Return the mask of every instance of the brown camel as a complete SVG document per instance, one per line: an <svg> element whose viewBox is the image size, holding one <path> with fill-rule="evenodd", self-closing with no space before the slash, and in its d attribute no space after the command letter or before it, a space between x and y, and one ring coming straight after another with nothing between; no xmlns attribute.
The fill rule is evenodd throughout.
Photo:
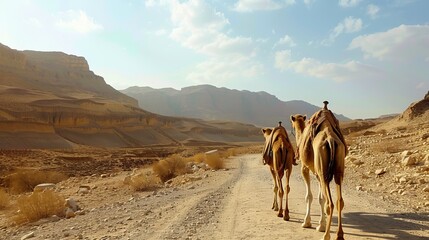
<svg viewBox="0 0 429 240"><path fill-rule="evenodd" d="M307 206L306 213L302 226L306 228L311 227L310 208L313 196L311 192L309 171L313 172L319 181L319 201L321 208L321 216L317 230L324 233L324 240L330 239L330 229L334 207L329 184L333 179L335 180L337 195L337 200L336 204L338 213L338 224L337 239L343 239L342 219L341 212L344 206L341 190L341 186L344 174L344 159L347 153L347 147L343 136L339 127L338 121L332 113L327 107L328 102L324 101L325 105L323 109L317 112L310 118L309 122L305 123L306 117L298 114L291 116L291 120L292 126L296 133L297 151L297 155L302 163L302 172L306 185L306 202ZM328 218L326 223L325 212Z"/></svg>
<svg viewBox="0 0 429 240"><path fill-rule="evenodd" d="M274 186L274 198L272 208L273 210L278 211L278 217L283 217L283 219L287 221L290 219L288 205L288 195L290 191L289 182L293 165L295 160L295 154L292 146L290 142L285 128L281 126L281 122L279 122L279 126L273 129L269 128L263 128L262 131L266 141L263 154L263 160L264 164L268 164L273 178ZM284 191L286 194L286 203L284 213L282 208ZM285 191L283 188L282 179L285 173L286 173Z"/></svg>

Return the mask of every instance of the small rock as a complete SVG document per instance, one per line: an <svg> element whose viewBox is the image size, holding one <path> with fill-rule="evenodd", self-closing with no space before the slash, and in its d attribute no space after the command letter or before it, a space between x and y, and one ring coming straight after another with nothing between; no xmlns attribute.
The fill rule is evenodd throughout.
<svg viewBox="0 0 429 240"><path fill-rule="evenodd" d="M409 157L402 158L404 159L401 161L403 166L411 166L415 164L416 163L415 161L415 157L411 156L407 156Z"/></svg>
<svg viewBox="0 0 429 240"><path fill-rule="evenodd" d="M75 212L70 208L67 208L66 210L65 217L67 218L71 218L76 216Z"/></svg>
<svg viewBox="0 0 429 240"><path fill-rule="evenodd" d="M78 194L79 193L83 194L87 194L89 193L91 188L89 188L91 187L86 185L83 185L79 186Z"/></svg>
<svg viewBox="0 0 429 240"><path fill-rule="evenodd" d="M34 232L31 232L27 234L22 237L21 236L21 240L30 239L28 238L33 238L35 236Z"/></svg>
<svg viewBox="0 0 429 240"><path fill-rule="evenodd" d="M425 202L424 205L425 207L429 207L429 201L427 202Z"/></svg>
<svg viewBox="0 0 429 240"><path fill-rule="evenodd" d="M377 169L375 172L376 175L381 175L385 173L386 173L385 169Z"/></svg>
<svg viewBox="0 0 429 240"><path fill-rule="evenodd" d="M405 183L409 180L407 178L403 177L402 177L399 179L399 183Z"/></svg>
<svg viewBox="0 0 429 240"><path fill-rule="evenodd" d="M427 186L423 188L423 192L429 192L429 186Z"/></svg>
<svg viewBox="0 0 429 240"><path fill-rule="evenodd" d="M68 207L72 209L72 211L76 212L77 211L81 209L78 205L74 199L70 198L66 199L66 207Z"/></svg>
<svg viewBox="0 0 429 240"><path fill-rule="evenodd" d="M411 154L411 152L407 150L405 152L404 150L401 154L402 159L403 159Z"/></svg>
<svg viewBox="0 0 429 240"><path fill-rule="evenodd" d="M106 178L110 175L106 174L101 174L100 177L102 178Z"/></svg>
<svg viewBox="0 0 429 240"><path fill-rule="evenodd" d="M359 191L363 191L363 187L360 185L358 186L356 186L356 190Z"/></svg>
<svg viewBox="0 0 429 240"><path fill-rule="evenodd" d="M34 192L39 192L43 191L47 189L51 189L51 190L55 189L55 187L56 185L52 183L41 183L43 184L38 184L38 185L34 187Z"/></svg>

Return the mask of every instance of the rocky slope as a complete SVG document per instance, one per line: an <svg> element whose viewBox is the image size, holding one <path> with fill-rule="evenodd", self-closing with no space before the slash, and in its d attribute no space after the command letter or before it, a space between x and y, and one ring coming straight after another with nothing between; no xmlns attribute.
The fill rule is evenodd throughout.
<svg viewBox="0 0 429 240"><path fill-rule="evenodd" d="M159 144L163 145L174 144L178 145L198 142L259 141L260 137L257 127L245 124L206 122L200 120L166 117L148 112L139 108L136 100L121 93L105 83L102 77L95 75L89 68L87 61L82 57L56 52L17 51L0 44L0 148L4 149L15 148L71 148L80 145L88 145L102 147L137 147L147 145Z"/></svg>
<svg viewBox="0 0 429 240"><path fill-rule="evenodd" d="M241 91L224 88L219 88L208 85L199 85L176 90L171 88L159 89L155 89L148 87L133 87L123 90L122 92L138 100L140 107L149 111L170 116L181 116L192 117L210 120L223 120L243 122L254 124L260 126L273 126L279 121L287 122L290 115L298 113L305 114L310 116L321 108L302 101L291 101L283 102L274 96L264 92L259 92ZM341 115L337 115L340 120L350 120Z"/></svg>
<svg viewBox="0 0 429 240"><path fill-rule="evenodd" d="M351 134L348 138L350 148L349 155L346 159L346 165L354 171L349 171L358 191L369 192L376 194L384 201L388 203L404 207L410 207L417 211L427 212L429 208L429 101L429 95L427 94L424 99L412 104L400 115L392 119L376 125L363 131Z"/></svg>

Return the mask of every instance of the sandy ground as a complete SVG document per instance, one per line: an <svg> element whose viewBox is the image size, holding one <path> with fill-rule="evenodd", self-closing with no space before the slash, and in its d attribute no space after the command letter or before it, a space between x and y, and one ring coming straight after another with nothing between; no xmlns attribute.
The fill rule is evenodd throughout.
<svg viewBox="0 0 429 240"><path fill-rule="evenodd" d="M272 181L267 167L261 164L260 155L245 155L229 159L228 170L202 172L201 177L195 177L194 181L162 188L151 192L133 192L124 188L120 181L124 176L120 174L105 178L87 179L88 184L93 185L93 190L88 195L76 195L75 198L86 211L86 214L70 219L62 219L56 222L40 223L33 226L25 226L18 228L0 228L0 239L19 239L29 233L34 232L34 239L321 239L323 234L315 230L319 216L319 206L315 198L312 205L312 229L300 228L305 211L305 188L300 175L300 166L294 168L291 180L290 207L291 219L288 223L276 216L276 212L271 210L272 198ZM429 214L418 214L401 210L391 205L386 205L381 199L367 193L356 191L353 184L346 181L344 191L345 208L343 214L343 225L346 239L429 239ZM336 222L335 216L331 236L335 240ZM74 179L69 179L67 185L75 187L82 183L72 184ZM316 195L317 189L314 183L312 194Z"/></svg>

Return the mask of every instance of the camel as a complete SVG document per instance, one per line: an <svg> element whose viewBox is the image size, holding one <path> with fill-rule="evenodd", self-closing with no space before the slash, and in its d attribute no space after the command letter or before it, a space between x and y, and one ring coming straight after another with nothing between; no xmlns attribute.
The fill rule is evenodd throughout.
<svg viewBox="0 0 429 240"><path fill-rule="evenodd" d="M302 226L303 228L311 228L310 206L313 198L310 187L310 178L309 171L315 174L319 182L319 192L318 197L321 209L321 215L319 225L316 229L321 232L324 232L324 240L330 239L330 230L334 206L329 185L333 178L336 184L337 198L336 205L338 213L338 224L337 239L344 239L344 233L342 227L342 218L341 213L344 206L341 190L341 186L344 175L344 160L347 153L347 146L340 129L338 121L332 113L327 107L328 102L324 101L324 108L314 114L306 124L306 116L297 114L290 117L293 129L296 133L297 150L296 154L302 163L302 167L301 171L306 184L306 212ZM325 214L327 215L327 222Z"/></svg>
<svg viewBox="0 0 429 240"><path fill-rule="evenodd" d="M294 150L290 142L285 128L282 126L280 121L279 126L273 129L269 128L263 128L262 132L265 138L265 145L263 155L263 163L269 165L274 184L274 198L272 208L274 211L278 211L277 217L282 217L286 221L290 220L288 205L288 195L290 191L289 182L292 170L292 166L295 162ZM283 198L284 192L286 192L286 203L283 215ZM286 172L285 190L283 188L282 179Z"/></svg>

